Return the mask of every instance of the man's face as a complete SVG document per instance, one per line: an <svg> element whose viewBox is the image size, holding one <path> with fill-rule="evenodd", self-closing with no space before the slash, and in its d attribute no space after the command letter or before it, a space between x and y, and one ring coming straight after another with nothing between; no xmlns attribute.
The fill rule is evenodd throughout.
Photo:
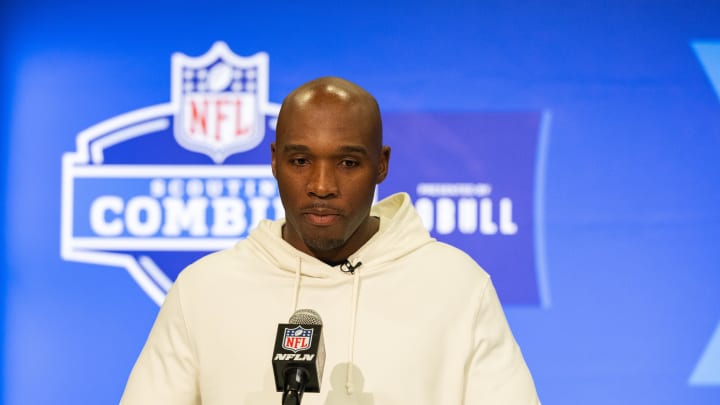
<svg viewBox="0 0 720 405"><path fill-rule="evenodd" d="M281 200L286 212L285 239L300 250L325 260L342 260L359 248L373 233L369 211L372 203L375 186L386 178L390 149L380 147L380 139L367 106L322 99L298 106L293 106L283 111L282 125L278 125L277 141L272 145L272 168L278 183Z"/></svg>

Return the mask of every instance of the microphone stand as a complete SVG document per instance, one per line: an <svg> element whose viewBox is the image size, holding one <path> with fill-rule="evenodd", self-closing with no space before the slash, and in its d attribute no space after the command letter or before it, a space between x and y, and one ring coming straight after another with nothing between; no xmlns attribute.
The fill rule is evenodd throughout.
<svg viewBox="0 0 720 405"><path fill-rule="evenodd" d="M300 405L301 401L301 397L297 391L286 391L283 395L283 400L282 405Z"/></svg>
<svg viewBox="0 0 720 405"><path fill-rule="evenodd" d="M282 405L300 405L304 391L306 383L309 377L307 371L298 367L288 368L285 374L285 386L282 398Z"/></svg>

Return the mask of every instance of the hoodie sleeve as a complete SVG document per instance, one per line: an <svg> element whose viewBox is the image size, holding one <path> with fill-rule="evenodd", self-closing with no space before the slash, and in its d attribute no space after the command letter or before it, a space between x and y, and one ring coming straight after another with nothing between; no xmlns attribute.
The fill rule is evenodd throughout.
<svg viewBox="0 0 720 405"><path fill-rule="evenodd" d="M122 405L170 404L180 405L197 405L201 404L198 386L196 357L192 348L181 303L180 285L177 281L170 290L162 306L144 347L132 370L120 403Z"/></svg>
<svg viewBox="0 0 720 405"><path fill-rule="evenodd" d="M481 298L480 306L475 325L474 347L467 365L467 375L464 404L469 405L475 404L504 405L538 405L539 402L531 375L526 365L519 347L516 342L507 323L503 310L491 281L487 279Z"/></svg>

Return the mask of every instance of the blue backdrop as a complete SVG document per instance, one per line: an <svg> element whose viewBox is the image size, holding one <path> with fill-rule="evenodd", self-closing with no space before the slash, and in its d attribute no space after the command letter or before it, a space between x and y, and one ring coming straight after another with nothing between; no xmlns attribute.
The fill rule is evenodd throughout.
<svg viewBox="0 0 720 405"><path fill-rule="evenodd" d="M525 1L377 2L143 2L132 0L116 3L39 1L2 2L1 132L3 233L2 240L3 399L6 404L115 404L159 308L122 268L62 260L60 250L62 154L75 151L78 133L111 117L170 100L170 56L176 52L198 57L220 39L242 56L266 51L270 57L269 100L277 103L298 84L320 75L338 75L357 82L375 94L391 124L400 117L510 114L547 116L542 178L536 179L535 211L542 220L540 253L547 296L543 305L506 304L509 322L523 350L544 404L720 404L720 83L720 3L713 1L604 1L570 2ZM413 147L412 139L388 133L387 141L397 150ZM395 191L391 182L380 194ZM408 168L390 166L400 174Z"/></svg>

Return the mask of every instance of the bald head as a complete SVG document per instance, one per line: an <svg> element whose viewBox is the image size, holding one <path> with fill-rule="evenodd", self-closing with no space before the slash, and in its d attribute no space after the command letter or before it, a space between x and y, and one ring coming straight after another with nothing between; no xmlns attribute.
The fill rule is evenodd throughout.
<svg viewBox="0 0 720 405"><path fill-rule="evenodd" d="M308 82L293 90L283 101L278 117L276 132L276 140L280 139L283 135L292 130L295 121L321 115L332 116L337 126L358 125L371 136L379 151L382 146L382 126L379 107L374 97L365 90L356 84L338 77L323 77Z"/></svg>

